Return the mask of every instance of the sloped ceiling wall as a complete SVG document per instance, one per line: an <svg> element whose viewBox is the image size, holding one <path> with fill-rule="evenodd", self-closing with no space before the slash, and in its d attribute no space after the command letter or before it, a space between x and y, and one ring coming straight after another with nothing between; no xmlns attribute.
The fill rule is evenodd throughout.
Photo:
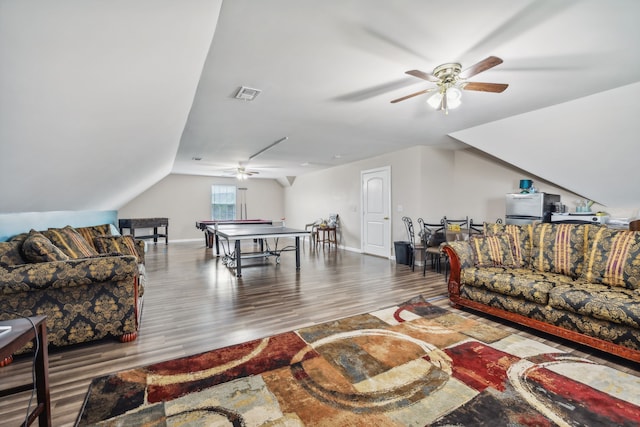
<svg viewBox="0 0 640 427"><path fill-rule="evenodd" d="M151 0L92 2L43 0L39 1L0 1L0 181L1 185L0 212L100 209L110 209L121 206L170 172L214 32L222 0L191 0L187 2L167 0Z"/></svg>
<svg viewBox="0 0 640 427"><path fill-rule="evenodd" d="M640 82L554 106L471 128L450 134L455 138L531 173L608 207L637 210L640 206L640 189L638 185L638 162L640 158L640 121L637 116L640 109Z"/></svg>

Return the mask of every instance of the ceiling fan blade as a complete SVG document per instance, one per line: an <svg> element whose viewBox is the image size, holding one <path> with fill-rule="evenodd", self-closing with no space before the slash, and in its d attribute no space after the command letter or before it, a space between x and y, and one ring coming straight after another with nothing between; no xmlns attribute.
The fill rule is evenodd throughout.
<svg viewBox="0 0 640 427"><path fill-rule="evenodd" d="M504 60L494 56L490 56L485 59L479 62L464 70L460 74L460 78L467 79L471 77L487 70L501 64Z"/></svg>
<svg viewBox="0 0 640 427"><path fill-rule="evenodd" d="M399 98L390 101L391 103L395 103L420 95L427 93L435 89L433 89L432 87L432 89L428 89L424 90Z"/></svg>
<svg viewBox="0 0 640 427"><path fill-rule="evenodd" d="M431 74L418 70L410 70L405 72L405 73L421 79L436 83L440 81L437 77Z"/></svg>
<svg viewBox="0 0 640 427"><path fill-rule="evenodd" d="M473 82L467 82L462 85L462 89L467 90L499 93L503 92L508 86L508 84L491 83Z"/></svg>

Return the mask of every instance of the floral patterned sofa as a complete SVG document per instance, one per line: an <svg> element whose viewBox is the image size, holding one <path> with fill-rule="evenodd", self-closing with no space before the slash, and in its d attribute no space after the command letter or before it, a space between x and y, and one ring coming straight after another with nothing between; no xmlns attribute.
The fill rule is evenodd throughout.
<svg viewBox="0 0 640 427"><path fill-rule="evenodd" d="M126 236L112 235L110 224L97 226L53 228L41 231L32 230L13 237L6 242L0 242L0 320L22 316L47 315L48 340L51 346L63 346L96 340L112 336L125 343L136 339L140 321L144 289L144 242Z"/></svg>
<svg viewBox="0 0 640 427"><path fill-rule="evenodd" d="M447 243L444 249L450 260L451 274L448 283L449 296L452 305L466 307L502 318L577 342L635 361L640 363L640 232L613 229L600 225L539 223L525 226L484 223L484 234L465 241Z"/></svg>

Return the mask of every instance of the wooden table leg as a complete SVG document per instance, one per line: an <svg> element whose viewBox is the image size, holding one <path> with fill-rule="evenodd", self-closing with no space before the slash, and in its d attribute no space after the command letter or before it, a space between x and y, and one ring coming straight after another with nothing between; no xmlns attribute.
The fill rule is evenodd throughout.
<svg viewBox="0 0 640 427"><path fill-rule="evenodd" d="M49 379L48 368L49 364L48 359L48 347L46 322L41 322L37 328L39 337L35 338L39 340L38 350L35 362L36 378L37 398L38 404L43 406L42 412L39 416L39 427L51 426L51 407L50 402Z"/></svg>

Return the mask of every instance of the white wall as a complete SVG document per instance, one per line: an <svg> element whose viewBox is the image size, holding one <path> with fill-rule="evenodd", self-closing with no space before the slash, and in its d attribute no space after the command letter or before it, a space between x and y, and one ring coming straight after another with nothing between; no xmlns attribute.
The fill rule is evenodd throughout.
<svg viewBox="0 0 640 427"><path fill-rule="evenodd" d="M519 180L531 176L523 176L522 172L475 150L451 150L420 146L298 177L290 188L285 188L285 209L288 226L301 227L319 217L326 218L330 212L340 214L343 231L343 246L360 251L360 171L383 166L391 166L392 215L392 241L407 239L401 216L410 216L414 222L421 216L426 222L437 222L444 216L455 219L468 216L476 222L493 222L498 218L504 218L504 194L518 191ZM545 182L534 178L534 182L539 190L561 195L563 203L573 207L578 196Z"/></svg>
<svg viewBox="0 0 640 427"><path fill-rule="evenodd" d="M640 193L636 171L640 150L638 139L640 132L640 121L629 116L629 112L637 113L640 109L640 82L584 97L579 99L455 132L451 134L455 138L503 160L517 167L543 177L568 189L607 206L607 211L623 209L627 212L637 211L640 206Z"/></svg>
<svg viewBox="0 0 640 427"><path fill-rule="evenodd" d="M505 211L505 194L519 192L519 179L532 179L538 191L561 195L562 203L566 204L569 210L575 212L576 200L581 199L581 197L520 170L503 162L498 161L476 150L468 149L454 152L455 158L453 175L454 179L454 196L451 200L450 210L456 218L467 215L476 222L484 221L493 222L499 218L504 219ZM593 205L594 210L605 209L600 205Z"/></svg>
<svg viewBox="0 0 640 427"><path fill-rule="evenodd" d="M171 174L119 210L118 218L141 217L170 217L170 240L198 239L203 238L202 232L195 228L195 221L210 218L210 193L212 184L236 184L247 189L248 218L285 219L288 226L301 228L319 218L327 218L332 212L340 215L342 230L342 245L353 250L361 250L361 210L360 171L386 166L391 166L391 201L392 241L407 239L401 217L406 215L416 221L419 216L429 222L437 222L444 216L455 218L468 216L478 222L487 221L491 222L504 217L504 194L518 191L519 179L532 178L538 190L561 195L563 203L573 210L579 196L523 172L474 149L451 150L419 146L297 177L291 186L283 188L275 180L251 179L240 183L233 178L221 178Z"/></svg>
<svg viewBox="0 0 640 427"><path fill-rule="evenodd" d="M239 181L234 178L225 178L171 174L150 188L118 211L118 218L169 217L169 240L203 239L204 244L203 232L195 227L195 221L211 219L211 185L216 184L235 185L246 188L247 218L254 218L278 220L284 217L284 191L280 184L273 180L261 179L251 179L244 181Z"/></svg>
<svg viewBox="0 0 640 427"><path fill-rule="evenodd" d="M452 191L453 162L454 158L453 151L419 146L301 176L296 179L291 187L285 189L285 209L288 225L302 227L318 218L327 218L330 213L338 213L341 219L342 235L342 245L353 250L361 250L361 206L360 171L386 166L391 166L391 206L392 240L406 240L406 233L401 218L408 215L415 221L422 216L427 222L439 220L445 214Z"/></svg>
<svg viewBox="0 0 640 427"><path fill-rule="evenodd" d="M187 2L144 0L129 2L74 1L0 1L0 8L0 184L0 212L112 210L134 198L170 172L193 101L215 30L222 0L195 0Z"/></svg>

